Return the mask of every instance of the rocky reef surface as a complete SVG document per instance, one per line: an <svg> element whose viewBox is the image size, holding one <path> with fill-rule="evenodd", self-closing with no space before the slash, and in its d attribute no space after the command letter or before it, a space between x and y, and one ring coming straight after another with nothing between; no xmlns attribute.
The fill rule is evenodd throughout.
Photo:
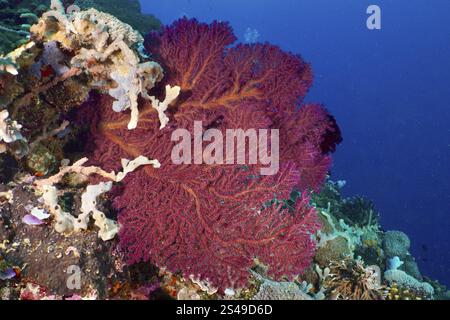
<svg viewBox="0 0 450 320"><path fill-rule="evenodd" d="M111 1L73 1L66 3L55 0L43 7L31 1L0 2L0 11L13 13L11 22L1 17L3 25L18 32L0 33L8 38L0 66L0 299L172 299L193 300L204 299L387 300L450 299L450 293L445 287L421 274L410 251L411 241L402 231L383 231L375 205L364 197L345 198L341 194L346 182L333 182L327 175L331 162L330 155L342 140L335 119L320 105L306 104L297 109L312 82L311 68L301 58L282 51L275 46L254 44L229 47L236 40L228 24L215 22L209 25L185 19L144 37L143 32L161 29L156 19L141 15L138 1L131 1L125 12ZM224 131L229 126L267 128L278 127L285 142L280 146L282 162L279 174L270 178L258 176L260 167L174 166L170 164L171 133L178 128L191 129L191 120L202 119L206 127ZM67 11L71 4L79 5L81 11ZM30 22L17 30L18 19ZM273 111L273 104L287 106Z"/></svg>

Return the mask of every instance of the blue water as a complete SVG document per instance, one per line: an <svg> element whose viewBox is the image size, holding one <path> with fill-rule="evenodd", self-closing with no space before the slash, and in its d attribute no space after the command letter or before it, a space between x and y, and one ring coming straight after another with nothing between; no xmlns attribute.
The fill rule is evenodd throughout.
<svg viewBox="0 0 450 320"><path fill-rule="evenodd" d="M260 41L268 41L301 55L312 64L315 74L315 83L307 100L324 103L336 117L343 131L345 141L334 156L333 178L347 180L346 195L362 194L374 200L382 215L382 224L385 229L403 230L411 237L412 253L417 259L422 273L450 286L450 162L450 1L446 0L370 0L171 0L157 1L141 0L145 12L153 13L167 24L184 15L208 22L215 19L229 21L242 42L248 28L257 30ZM380 5L382 12L382 30L370 31L366 28L366 9L371 4Z"/></svg>

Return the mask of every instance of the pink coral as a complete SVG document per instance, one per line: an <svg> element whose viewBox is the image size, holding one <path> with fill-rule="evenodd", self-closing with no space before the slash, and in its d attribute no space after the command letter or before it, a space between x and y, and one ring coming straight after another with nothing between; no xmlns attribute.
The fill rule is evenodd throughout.
<svg viewBox="0 0 450 320"><path fill-rule="evenodd" d="M162 165L160 169L146 167L128 175L121 186L115 189L114 205L119 211L119 221L121 225L120 244L131 264L146 259L173 272L181 271L185 275L208 280L214 285L223 289L227 287L241 287L246 284L255 258L269 267L268 273L277 279L283 276L293 277L309 266L315 249L311 236L318 228L315 210L309 206L309 191L320 187L330 166L329 152L333 150L340 137L336 122L320 105L307 105L297 110L312 81L310 66L297 57L268 44L244 45L228 48L236 39L227 23L200 24L195 20L182 19L159 34L153 34L146 39L146 48L165 70L165 82L155 89L155 94L162 93L165 84L181 86L181 97L167 110L170 121L166 128L159 130L158 117L150 104L142 100L138 127L131 131L126 129L130 116L111 112L112 98L93 93L90 100L80 108L80 120L90 123L91 161L107 170L120 168L120 158L132 158L142 155L159 160ZM171 151L175 143L170 140L173 131L178 128L192 129L194 121L203 121L204 128L214 128L223 131L234 128L275 128L280 130L280 170L275 176L258 176L260 165L174 165L171 160ZM292 211L275 206L263 209L263 205L275 198L286 199L296 186L303 193Z"/></svg>

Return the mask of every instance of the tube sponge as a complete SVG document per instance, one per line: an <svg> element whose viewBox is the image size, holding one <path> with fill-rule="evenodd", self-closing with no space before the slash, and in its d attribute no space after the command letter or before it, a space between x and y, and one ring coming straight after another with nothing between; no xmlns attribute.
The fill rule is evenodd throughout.
<svg viewBox="0 0 450 320"><path fill-rule="evenodd" d="M108 219L104 213L96 208L97 198L101 195L110 191L114 182L118 182L124 179L127 174L144 165L152 165L156 168L160 168L160 164L158 160L150 160L143 155L133 160L122 159L123 171L116 175L114 172L108 173L100 168L92 166L87 168L82 165L88 161L87 157L78 161L71 166L66 166L61 168L59 173L47 179L35 182L36 187L42 194L43 202L55 219L55 230L59 233L64 233L79 232L88 228L89 220L91 216L95 220L95 224L99 229L98 235L102 240L107 241L113 239L119 231L119 227L118 222ZM61 180L66 173L76 173L83 179L87 179L90 175L95 174L99 175L112 181L87 186L81 197L81 213L76 217L69 213L62 210L58 203L58 190L54 185L61 181Z"/></svg>
<svg viewBox="0 0 450 320"><path fill-rule="evenodd" d="M169 121L169 119L165 114L164 112L166 111L168 107L178 96L180 94L181 88L177 86L173 87L169 85L167 85L165 89L166 89L166 96L165 101L161 102L154 97L150 97L152 104L153 108L157 110L159 119L160 121L160 129L166 128L165 127Z"/></svg>

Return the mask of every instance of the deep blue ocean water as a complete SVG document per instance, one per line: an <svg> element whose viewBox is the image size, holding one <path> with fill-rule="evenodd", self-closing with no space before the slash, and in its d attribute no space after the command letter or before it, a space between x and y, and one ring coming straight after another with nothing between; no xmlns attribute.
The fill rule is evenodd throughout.
<svg viewBox="0 0 450 320"><path fill-rule="evenodd" d="M347 181L346 195L364 195L372 199L381 213L383 228L390 230L402 230L410 236L412 243L412 252L418 261L422 273L450 285L450 41L450 0L370 0L165 0L159 1L141 0L145 12L153 13L167 25L181 16L194 17L201 21L209 22L215 19L230 22L242 42L246 33L259 41L268 41L294 53L299 53L312 64L316 80L307 100L324 103L337 118L345 138L334 157L333 180L343 179ZM382 29L369 31L366 26L366 8L372 4L380 5L382 15Z"/></svg>

